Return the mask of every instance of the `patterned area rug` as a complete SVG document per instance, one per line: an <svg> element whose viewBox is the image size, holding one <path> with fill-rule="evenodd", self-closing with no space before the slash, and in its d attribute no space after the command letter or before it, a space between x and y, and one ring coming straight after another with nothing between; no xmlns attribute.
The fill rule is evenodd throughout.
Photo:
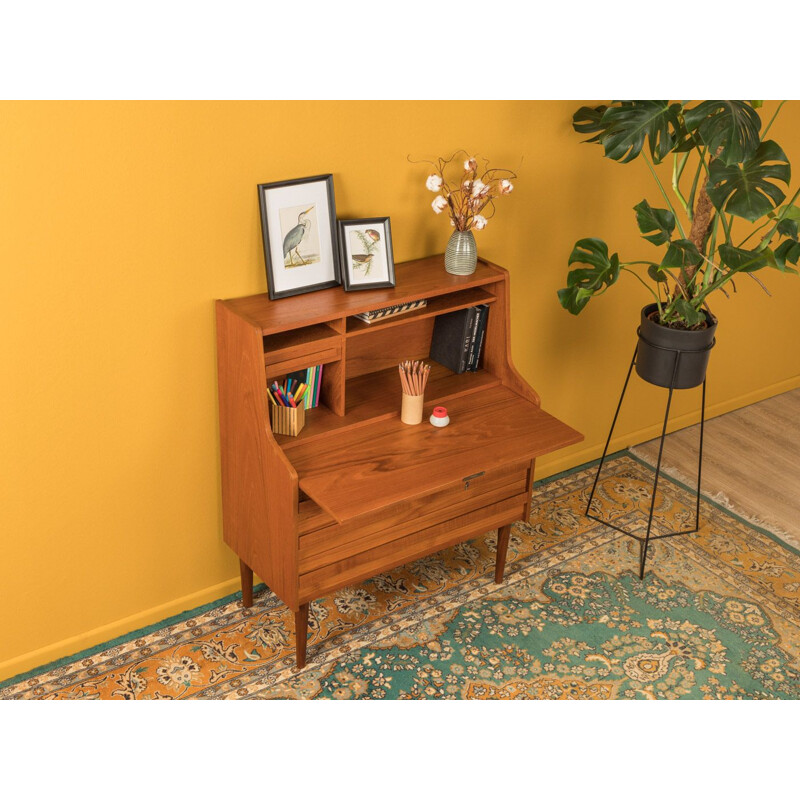
<svg viewBox="0 0 800 800"><path fill-rule="evenodd" d="M166 622L160 627L8 682L0 687L0 698L261 698L448 698L800 698L800 555L711 501L703 502L701 529L695 534L652 544L645 581L638 580L638 543L583 515L596 468L590 465L536 485L532 517L513 529L504 585L492 583L496 533L440 552L311 604L308 666L299 672L294 669L293 615L264 587L250 610L243 610L237 595ZM649 466L624 453L607 462L596 494L598 515L626 527L645 525L653 473ZM656 506L657 526L683 527L693 523L693 494L675 480L663 479Z"/></svg>

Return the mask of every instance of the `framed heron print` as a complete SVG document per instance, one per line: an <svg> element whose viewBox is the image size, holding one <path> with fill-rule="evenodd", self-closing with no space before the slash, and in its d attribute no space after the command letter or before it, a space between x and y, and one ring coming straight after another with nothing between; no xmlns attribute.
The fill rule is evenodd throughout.
<svg viewBox="0 0 800 800"><path fill-rule="evenodd" d="M335 286L341 284L336 235L336 217L332 174L292 180L259 184L258 191L269 298L273 300Z"/></svg>
<svg viewBox="0 0 800 800"><path fill-rule="evenodd" d="M346 291L391 287L395 287L395 280L390 221L387 217L353 220L338 220L338 233L342 280Z"/></svg>

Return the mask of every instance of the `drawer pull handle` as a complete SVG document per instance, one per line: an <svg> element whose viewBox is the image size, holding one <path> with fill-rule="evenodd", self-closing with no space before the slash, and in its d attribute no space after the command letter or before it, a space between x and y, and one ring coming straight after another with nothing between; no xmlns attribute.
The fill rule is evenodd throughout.
<svg viewBox="0 0 800 800"><path fill-rule="evenodd" d="M484 475L486 471L483 471L461 478L464 483L464 488L466 491L469 487L471 480L478 478Z"/></svg>

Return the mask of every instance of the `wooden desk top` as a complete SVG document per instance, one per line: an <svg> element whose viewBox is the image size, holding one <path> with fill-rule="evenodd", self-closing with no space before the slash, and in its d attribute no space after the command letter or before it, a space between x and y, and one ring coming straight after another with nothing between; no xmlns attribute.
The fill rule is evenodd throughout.
<svg viewBox="0 0 800 800"><path fill-rule="evenodd" d="M442 295L496 282L502 279L506 271L481 259L474 274L467 276L452 275L444 271L444 255L396 264L396 288L392 288L347 292L340 286L315 292L270 301L267 293L222 301L232 310L253 325L260 328L265 335L345 317L366 311L423 298Z"/></svg>
<svg viewBox="0 0 800 800"><path fill-rule="evenodd" d="M495 386L484 391L449 400L447 406L452 421L446 428L435 428L427 422L433 404L425 405L423 423L408 427L395 417L296 446L285 452L298 474L300 488L321 507L340 522L403 501L429 494L474 473L533 458L583 440L582 435L505 387Z"/></svg>

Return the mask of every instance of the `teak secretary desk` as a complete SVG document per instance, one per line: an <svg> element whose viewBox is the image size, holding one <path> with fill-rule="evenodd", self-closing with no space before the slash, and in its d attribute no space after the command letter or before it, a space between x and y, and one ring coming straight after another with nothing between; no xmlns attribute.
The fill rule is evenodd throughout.
<svg viewBox="0 0 800 800"><path fill-rule="evenodd" d="M495 581L502 582L511 524L529 517L535 458L582 440L581 434L540 409L539 397L514 368L509 349L509 278L506 270L481 260L472 276L453 276L444 271L442 255L396 265L396 287L347 293L340 287L272 301L265 294L216 302L224 540L240 558L243 604L251 607L254 571L295 614L297 666L305 665L309 602L339 589L498 527ZM428 359L435 316L483 303L490 304L481 369L458 375L434 362L426 390L423 423L407 427L399 418L401 391L397 364L404 359ZM306 411L306 425L296 438L272 433L269 418L268 382L315 364L323 364L320 407ZM367 325L353 314L426 297L425 308ZM432 406L446 404L452 423L437 429L427 422Z"/></svg>

